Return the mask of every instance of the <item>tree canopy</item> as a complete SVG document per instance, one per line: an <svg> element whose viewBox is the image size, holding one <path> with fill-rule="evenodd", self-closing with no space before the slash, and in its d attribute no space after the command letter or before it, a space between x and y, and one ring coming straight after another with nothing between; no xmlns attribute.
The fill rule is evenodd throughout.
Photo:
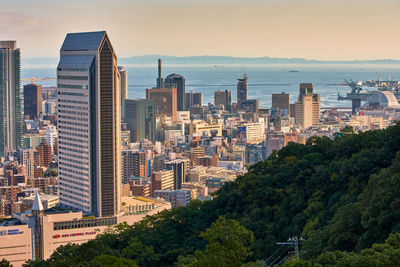
<svg viewBox="0 0 400 267"><path fill-rule="evenodd" d="M208 256L211 250L221 257L218 262L231 262L231 251L237 251L235 247L231 248L223 240L231 238L235 241L235 233L245 240L232 242L240 248L237 255L242 263L264 261L279 249L276 243L294 236L300 236L304 238L302 258L311 261L301 263L308 264L323 256L327 259L344 255L362 255L368 249L380 246L391 234L400 232L400 147L400 124L383 130L374 130L356 134L348 129L333 140L327 137L311 137L306 145L291 143L264 161L251 166L248 173L232 182L225 183L213 200L203 202L193 201L186 207L181 207L149 217L133 226L124 226L114 233L106 233L83 245L70 245L59 248L47 261L41 262L42 266L64 265L69 266L84 262L88 263L98 256L107 255L134 261L141 266L171 266L175 264L190 264L202 260L214 260ZM217 235L223 230L231 232L233 236ZM225 228L228 221L233 226ZM253 233L251 239L249 233Z"/></svg>

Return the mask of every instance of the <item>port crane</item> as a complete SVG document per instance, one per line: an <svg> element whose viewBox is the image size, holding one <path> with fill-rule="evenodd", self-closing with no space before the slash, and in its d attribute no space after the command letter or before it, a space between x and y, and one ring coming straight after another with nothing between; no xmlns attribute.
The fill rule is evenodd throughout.
<svg viewBox="0 0 400 267"><path fill-rule="evenodd" d="M351 81L347 81L345 78L344 80L345 84L349 86L351 89L351 94L353 95L357 95L361 92L362 88L362 85L360 85L356 82L351 79L349 80Z"/></svg>

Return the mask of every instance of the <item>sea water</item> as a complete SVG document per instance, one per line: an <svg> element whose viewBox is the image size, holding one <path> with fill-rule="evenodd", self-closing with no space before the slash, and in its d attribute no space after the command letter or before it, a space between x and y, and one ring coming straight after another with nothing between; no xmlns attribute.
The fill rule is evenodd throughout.
<svg viewBox="0 0 400 267"><path fill-rule="evenodd" d="M163 77L173 73L178 73L185 77L186 83L186 91L203 92L203 105L214 102L214 90L232 90L233 101L236 101L236 87L237 79L242 77L246 73L248 77L248 99L259 99L261 107L267 108L271 106L272 94L285 92L290 94L290 102L294 103L297 99L299 92L299 83L314 83L314 92L321 94L321 107L351 107L351 101L337 101L338 92L344 96L351 88L343 85L344 79L358 81L377 80L379 75L385 81L389 75L392 80L400 80L400 65L365 65L345 64L340 65L326 64L283 65L164 65L162 71ZM145 98L145 88L154 87L156 83L157 65L128 65L128 98ZM39 77L56 77L56 68L32 68L28 69L22 66L22 78ZM36 82L45 86L56 86L56 80Z"/></svg>

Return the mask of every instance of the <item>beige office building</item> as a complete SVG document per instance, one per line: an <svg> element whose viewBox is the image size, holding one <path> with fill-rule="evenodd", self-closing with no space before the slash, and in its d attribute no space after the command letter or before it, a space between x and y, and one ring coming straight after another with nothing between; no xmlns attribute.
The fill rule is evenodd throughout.
<svg viewBox="0 0 400 267"><path fill-rule="evenodd" d="M246 130L246 144L257 144L263 141L264 139L264 124L262 123L247 123L245 124Z"/></svg>
<svg viewBox="0 0 400 267"><path fill-rule="evenodd" d="M81 211L77 212L67 211L44 211L41 199L37 193L32 208L32 213L21 213L13 214L16 220L14 225L6 226L0 226L0 257L5 259L15 266L19 267L28 260L47 260L55 250L60 246L70 244L81 244L93 239L98 235L103 233L107 229L117 224L124 223L131 225L143 219L148 215L153 215L167 209L171 209L171 203L159 199L155 199L140 197L124 197L121 199L124 204L119 215L100 218L92 217L85 217Z"/></svg>
<svg viewBox="0 0 400 267"><path fill-rule="evenodd" d="M313 84L300 84L300 92L298 100L295 104L295 120L296 124L300 126L305 128L312 127L319 127L320 111L320 94L313 94Z"/></svg>
<svg viewBox="0 0 400 267"><path fill-rule="evenodd" d="M15 267L22 266L27 260L31 260L32 256L31 229L26 225L14 225L12 226L6 226L0 227L0 259L4 258L8 261Z"/></svg>
<svg viewBox="0 0 400 267"><path fill-rule="evenodd" d="M224 106L224 110L230 111L231 113L232 109L232 93L230 90L226 90L222 91L223 90L219 90L214 92L214 104L215 106L222 105Z"/></svg>
<svg viewBox="0 0 400 267"><path fill-rule="evenodd" d="M207 122L199 120L192 120L191 124L190 125L190 135L197 134L199 134L203 136L222 136L222 124L208 124Z"/></svg>
<svg viewBox="0 0 400 267"><path fill-rule="evenodd" d="M152 174L151 183L151 195L153 198L154 194L154 190L166 190L168 189L173 190L174 188L174 171L172 170L164 170L162 171L153 172Z"/></svg>

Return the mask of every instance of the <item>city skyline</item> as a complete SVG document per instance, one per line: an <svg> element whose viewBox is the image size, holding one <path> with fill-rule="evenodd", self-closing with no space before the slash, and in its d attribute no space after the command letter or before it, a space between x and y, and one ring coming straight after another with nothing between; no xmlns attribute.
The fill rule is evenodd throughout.
<svg viewBox="0 0 400 267"><path fill-rule="evenodd" d="M184 56L218 55L225 56L260 57L264 56L277 57L298 57L310 59L331 60L379 59L387 58L398 59L396 45L400 37L394 34L399 25L395 18L400 8L400 3L393 1L327 1L323 3L311 0L251 1L244 4L238 1L173 1L163 6L160 1L121 1L112 5L104 1L96 1L96 9L91 10L86 8L92 1L79 2L79 8L75 5L68 5L45 0L33 2L27 1L22 5L8 0L4 0L3 5L7 7L0 12L0 33L2 39L17 40L24 52L22 56L26 58L39 57L56 57L66 32L83 32L96 30L107 30L114 41L117 54L124 57L153 54ZM39 16L31 12L39 7L45 12L46 16ZM31 43L32 39L41 40L40 44ZM179 32L178 38L170 32ZM65 21L61 26L57 21ZM101 15L102 21L97 20Z"/></svg>

